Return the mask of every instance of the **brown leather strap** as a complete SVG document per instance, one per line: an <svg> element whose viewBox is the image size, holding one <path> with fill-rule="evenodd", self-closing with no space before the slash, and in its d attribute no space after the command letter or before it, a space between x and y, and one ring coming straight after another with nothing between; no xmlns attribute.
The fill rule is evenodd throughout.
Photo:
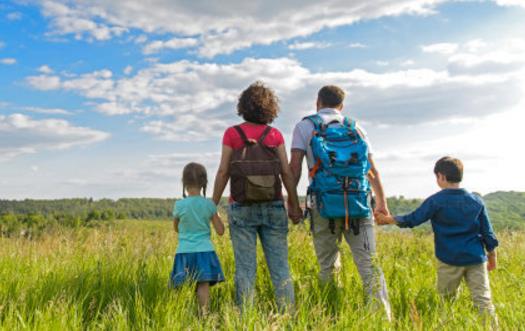
<svg viewBox="0 0 525 331"><path fill-rule="evenodd" d="M262 134L258 140L259 145L260 144L264 144L263 143L265 139L271 130L273 128L269 126L266 126L266 127Z"/></svg>
<svg viewBox="0 0 525 331"><path fill-rule="evenodd" d="M239 125L234 126L234 127L240 136L243 141L245 145L249 145L250 143L246 135L240 126L241 125Z"/></svg>

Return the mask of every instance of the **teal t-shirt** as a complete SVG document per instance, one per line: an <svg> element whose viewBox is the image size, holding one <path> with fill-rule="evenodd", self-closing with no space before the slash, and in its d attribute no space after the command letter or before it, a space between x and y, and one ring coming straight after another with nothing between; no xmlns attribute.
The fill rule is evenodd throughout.
<svg viewBox="0 0 525 331"><path fill-rule="evenodd" d="M178 232L178 236L179 242L176 253L206 252L214 250L210 237L210 221L212 217L217 211L216 205L212 201L201 196L189 196L189 197L176 201L173 212L173 217L179 219Z"/></svg>

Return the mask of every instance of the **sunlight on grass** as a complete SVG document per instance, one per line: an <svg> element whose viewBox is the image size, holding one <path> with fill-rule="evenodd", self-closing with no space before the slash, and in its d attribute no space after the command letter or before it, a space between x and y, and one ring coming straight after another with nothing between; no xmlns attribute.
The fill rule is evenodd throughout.
<svg viewBox="0 0 525 331"><path fill-rule="evenodd" d="M169 222L155 221L118 221L113 224L87 229L66 230L32 241L20 238L0 238L0 330L31 329L42 330L77 329L106 329L110 330L145 329L177 329L192 330L219 329L236 330L240 329L273 330L279 329L346 330L426 330L430 329L451 330L478 330L483 328L465 287L455 302L441 303L435 289L435 265L432 237L429 233L396 232L382 229L378 231L378 259L387 279L395 319L390 324L366 304L358 274L347 246L342 251L343 267L339 275L337 288L321 288L315 276L318 270L311 240L305 225L292 228L290 235L290 259L296 292L297 307L294 315L276 313L271 286L262 251L258 252L257 300L254 307L241 316L234 304L233 255L228 236L213 238L227 278L226 282L212 288L211 314L204 319L198 319L193 289L189 286L177 291L168 290L167 284L176 244L176 238ZM491 274L491 283L501 328L508 330L519 330L525 320L525 310L517 308L525 306L525 289L522 285L525 268L525 233L500 233L499 269Z"/></svg>

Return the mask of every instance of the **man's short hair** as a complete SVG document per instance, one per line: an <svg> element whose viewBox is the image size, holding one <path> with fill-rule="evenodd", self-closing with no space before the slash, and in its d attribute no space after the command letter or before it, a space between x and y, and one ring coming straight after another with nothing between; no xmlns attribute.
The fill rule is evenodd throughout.
<svg viewBox="0 0 525 331"><path fill-rule="evenodd" d="M463 163L459 159L448 156L445 156L438 160L435 165L434 169L434 173L436 174L440 173L445 176L447 182L454 183L458 183L462 181L463 175Z"/></svg>
<svg viewBox="0 0 525 331"><path fill-rule="evenodd" d="M338 107L342 104L345 97L345 93L342 89L337 86L333 85L328 85L321 88L318 93L318 100L322 106L334 108Z"/></svg>

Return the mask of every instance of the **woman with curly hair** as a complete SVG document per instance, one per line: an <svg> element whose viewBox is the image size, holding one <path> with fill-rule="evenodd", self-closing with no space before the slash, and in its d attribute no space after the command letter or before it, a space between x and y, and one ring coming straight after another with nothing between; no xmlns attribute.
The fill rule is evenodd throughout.
<svg viewBox="0 0 525 331"><path fill-rule="evenodd" d="M255 82L242 92L239 98L237 108L238 115L244 119L244 123L228 128L224 133L221 159L214 185L213 200L218 205L226 185L230 181L230 194L228 212L230 233L235 259L235 278L236 298L238 305L252 304L253 300L256 271L256 244L258 236L262 245L279 309L292 308L294 304L294 291L288 264L288 220L281 190L282 182L288 193L288 215L294 222L298 222L302 216L294 181L288 163L284 139L280 131L268 125L277 117L279 110L278 98L272 90L260 82Z"/></svg>

